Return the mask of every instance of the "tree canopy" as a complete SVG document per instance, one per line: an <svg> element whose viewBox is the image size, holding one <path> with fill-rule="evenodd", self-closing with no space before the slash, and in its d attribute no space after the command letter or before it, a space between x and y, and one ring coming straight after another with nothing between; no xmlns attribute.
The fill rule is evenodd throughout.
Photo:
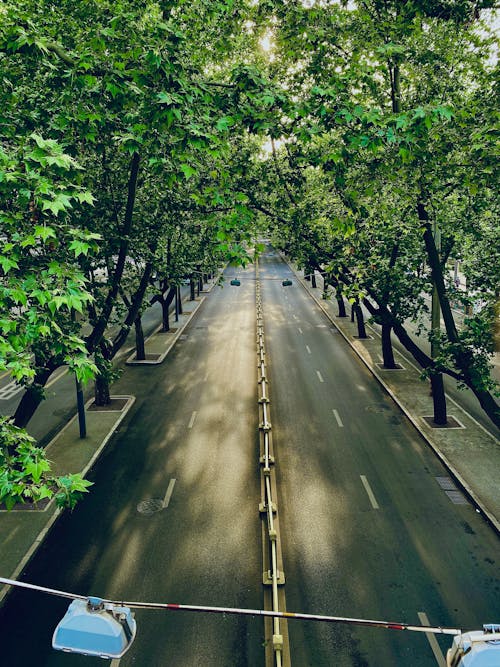
<svg viewBox="0 0 500 667"><path fill-rule="evenodd" d="M148 303L173 289L185 278L209 272L222 262L246 263L257 230L262 230L309 271L319 270L342 303L365 304L384 332L384 361L391 365L390 332L395 331L433 381L437 396L439 375L446 373L473 390L490 418L498 425L498 409L488 363L494 348L493 325L498 303L498 197L494 185L498 167L498 69L491 20L492 0L361 1L295 0L195 0L148 0L144 2L6 0L0 9L0 275L0 367L26 387L14 419L17 427L25 427L43 397L44 387L53 370L66 363L82 382L94 378L97 386L110 384L113 359ZM0 501L30 497L30 484L12 491L13 476L24 469L8 423L3 424L0 447L10 462L0 485ZM411 320L425 328L429 296L436 292L446 325L443 331L432 331L435 353L430 355L409 336L405 323ZM456 290L447 265L460 259L467 278L467 290ZM450 305L463 307L469 315L459 329ZM36 447L20 434L18 447Z"/></svg>

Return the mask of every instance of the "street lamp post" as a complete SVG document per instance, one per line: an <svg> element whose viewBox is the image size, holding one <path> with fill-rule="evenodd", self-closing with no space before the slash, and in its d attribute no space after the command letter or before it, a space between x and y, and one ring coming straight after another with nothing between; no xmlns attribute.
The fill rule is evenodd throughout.
<svg viewBox="0 0 500 667"><path fill-rule="evenodd" d="M86 421L84 401L83 391L82 384L75 375L76 389L77 405L79 426L79 430L80 438L82 439L86 437Z"/></svg>

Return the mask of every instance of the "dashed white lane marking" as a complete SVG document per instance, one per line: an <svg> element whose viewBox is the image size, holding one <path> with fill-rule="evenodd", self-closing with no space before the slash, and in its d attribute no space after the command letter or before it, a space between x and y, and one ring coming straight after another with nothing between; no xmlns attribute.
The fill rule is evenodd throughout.
<svg viewBox="0 0 500 667"><path fill-rule="evenodd" d="M343 427L344 426L342 421L337 410L335 409L332 410L337 422L339 427Z"/></svg>
<svg viewBox="0 0 500 667"><path fill-rule="evenodd" d="M293 317L296 321L297 320L299 319L297 315L293 315Z"/></svg>
<svg viewBox="0 0 500 667"><path fill-rule="evenodd" d="M439 667L446 667L446 662L442 652L434 634L430 633L425 633L428 640L433 653ZM429 620L425 612L418 612L418 616L420 621L422 625L426 626L430 625Z"/></svg>
<svg viewBox="0 0 500 667"><path fill-rule="evenodd" d="M309 346L307 345L306 344L306 349L309 355L310 353L311 355L311 350Z"/></svg>
<svg viewBox="0 0 500 667"><path fill-rule="evenodd" d="M171 499L173 492L174 487L176 482L176 478L171 478L165 495L163 501L163 509L167 508Z"/></svg>
<svg viewBox="0 0 500 667"><path fill-rule="evenodd" d="M204 382L206 382L207 381L209 376L209 372L207 371L204 377Z"/></svg>
<svg viewBox="0 0 500 667"><path fill-rule="evenodd" d="M319 370L316 371L319 381L322 383L324 383L324 380Z"/></svg>
<svg viewBox="0 0 500 667"><path fill-rule="evenodd" d="M361 480L364 487L368 496L373 509L379 509L379 506L373 492L367 479L365 475L360 475Z"/></svg>
<svg viewBox="0 0 500 667"><path fill-rule="evenodd" d="M188 427L190 430L193 426L197 415L197 413L195 410L192 414L192 415L189 422Z"/></svg>
<svg viewBox="0 0 500 667"><path fill-rule="evenodd" d="M301 335L303 332L301 328L299 326L298 331Z"/></svg>

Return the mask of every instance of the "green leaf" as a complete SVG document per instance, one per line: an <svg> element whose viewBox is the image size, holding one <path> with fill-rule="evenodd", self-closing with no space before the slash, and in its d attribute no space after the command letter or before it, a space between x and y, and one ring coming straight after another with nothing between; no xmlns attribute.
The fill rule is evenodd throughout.
<svg viewBox="0 0 500 667"><path fill-rule="evenodd" d="M193 175L197 173L196 169L187 164L181 164L181 166L180 167L187 181L188 180L193 176Z"/></svg>
<svg viewBox="0 0 500 667"><path fill-rule="evenodd" d="M219 131L227 131L234 123L235 122L233 117L229 116L225 116L221 118L217 122L216 126Z"/></svg>
<svg viewBox="0 0 500 667"><path fill-rule="evenodd" d="M92 246L88 243L78 240L73 240L68 248L75 253L75 257L82 255L87 255Z"/></svg>
<svg viewBox="0 0 500 667"><path fill-rule="evenodd" d="M36 225L34 231L34 235L42 239L42 241L46 241L49 238L57 238L55 230L49 226L40 225Z"/></svg>
<svg viewBox="0 0 500 667"><path fill-rule="evenodd" d="M63 211L69 208L72 208L70 197L67 195L60 193L52 201L46 200L42 200L42 210L49 210L57 216L60 211Z"/></svg>
<svg viewBox="0 0 500 667"><path fill-rule="evenodd" d="M50 471L50 465L48 461L43 459L30 461L25 465L25 469L28 474L31 475L35 483L39 483L44 472Z"/></svg>
<svg viewBox="0 0 500 667"><path fill-rule="evenodd" d="M174 101L172 97L169 93L165 92L162 92L157 95L157 98L160 104L162 104L171 105Z"/></svg>
<svg viewBox="0 0 500 667"><path fill-rule="evenodd" d="M12 268L18 269L19 267L18 263L14 260L2 255L0 255L0 264L4 272L4 273L8 273Z"/></svg>
<svg viewBox="0 0 500 667"><path fill-rule="evenodd" d="M91 205L94 205L95 198L93 196L90 191L81 191L76 194L76 196L77 200L81 203L87 203Z"/></svg>

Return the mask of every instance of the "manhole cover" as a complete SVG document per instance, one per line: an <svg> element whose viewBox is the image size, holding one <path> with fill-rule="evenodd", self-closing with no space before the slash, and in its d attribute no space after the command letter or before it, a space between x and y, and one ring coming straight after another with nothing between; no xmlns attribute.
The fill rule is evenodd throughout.
<svg viewBox="0 0 500 667"><path fill-rule="evenodd" d="M145 516L149 516L163 509L163 500L154 498L152 498L140 502L137 506L137 511Z"/></svg>

